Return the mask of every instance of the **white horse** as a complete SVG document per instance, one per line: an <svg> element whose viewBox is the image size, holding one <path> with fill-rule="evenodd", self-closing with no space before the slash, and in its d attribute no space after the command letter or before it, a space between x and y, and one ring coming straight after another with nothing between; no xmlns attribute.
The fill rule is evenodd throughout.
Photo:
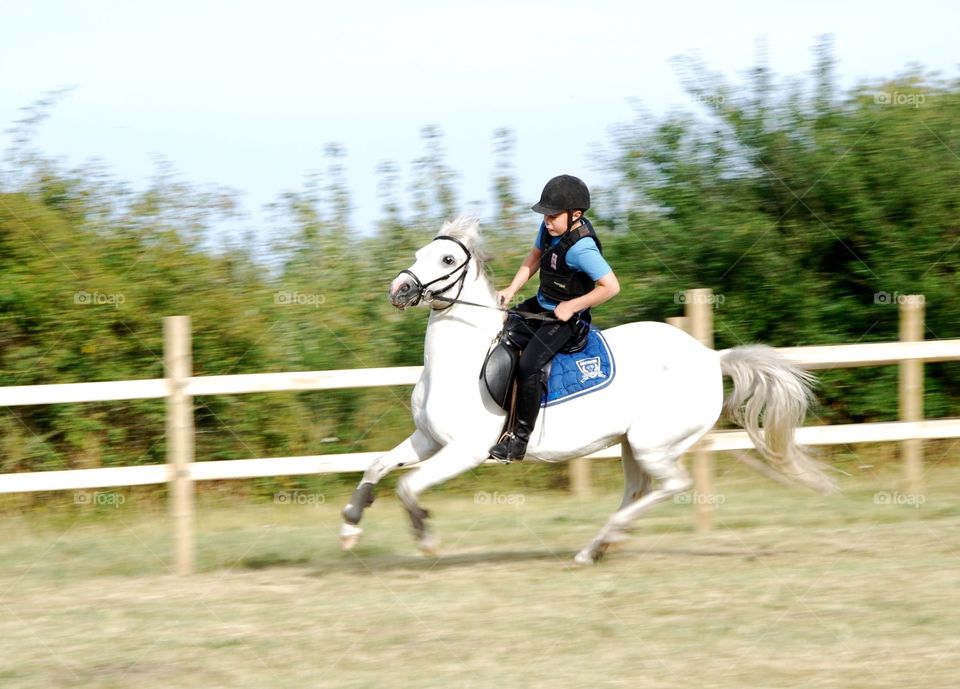
<svg viewBox="0 0 960 689"><path fill-rule="evenodd" d="M758 344L715 352L675 327L655 322L636 322L612 328L603 333L616 359L617 375L604 389L543 409L532 434L525 461L561 462L621 443L625 489L620 507L574 560L581 565L598 561L611 544L625 539L632 521L644 510L692 487L692 480L678 459L713 427L724 407L723 374L732 377L734 388L724 410L744 428L771 467L795 482L822 492L830 492L834 484L794 441L794 429L803 421L810 396L811 377L784 360L774 349ZM497 308L495 293L485 274L478 221L462 217L443 226L439 236L416 252L416 262L393 281L388 293L395 308L424 304L432 308L426 330L423 372L412 394L414 434L370 464L346 508L340 536L343 549L353 548L363 530L358 526L364 509L373 503L375 485L394 468L422 464L402 477L396 490L410 517L421 550L435 554L438 542L426 525L427 512L417 504L422 492L484 463L503 426L505 413L491 398L478 375L487 350L503 324L505 313Z"/></svg>

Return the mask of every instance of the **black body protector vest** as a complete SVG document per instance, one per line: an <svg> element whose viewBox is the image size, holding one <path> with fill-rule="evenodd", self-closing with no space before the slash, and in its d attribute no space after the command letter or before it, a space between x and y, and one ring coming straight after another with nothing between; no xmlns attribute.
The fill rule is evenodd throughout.
<svg viewBox="0 0 960 689"><path fill-rule="evenodd" d="M571 300L589 293L595 286L595 281L586 273L572 269L566 262L566 256L573 244L586 237L592 237L602 255L601 243L591 224L585 218L581 217L577 226L563 235L558 242L544 251L540 261L541 284L540 291L548 300L558 303ZM550 239L549 235L545 230L542 245L547 246Z"/></svg>

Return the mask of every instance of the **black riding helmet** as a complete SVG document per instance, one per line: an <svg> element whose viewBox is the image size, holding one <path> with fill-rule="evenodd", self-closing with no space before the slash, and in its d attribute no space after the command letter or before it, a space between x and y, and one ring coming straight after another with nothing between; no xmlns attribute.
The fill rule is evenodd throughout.
<svg viewBox="0 0 960 689"><path fill-rule="evenodd" d="M577 210L586 211L590 206L590 191L584 182L575 176L563 174L549 180L544 187L541 196L540 201L531 207L534 212L547 215L555 215L567 210Z"/></svg>

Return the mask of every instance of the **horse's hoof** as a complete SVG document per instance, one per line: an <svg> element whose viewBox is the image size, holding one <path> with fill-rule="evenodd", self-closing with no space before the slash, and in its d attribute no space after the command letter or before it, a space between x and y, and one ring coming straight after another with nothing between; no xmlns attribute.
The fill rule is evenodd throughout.
<svg viewBox="0 0 960 689"><path fill-rule="evenodd" d="M420 538L417 545L423 554L428 557L435 558L439 557L440 551L440 544L439 539L435 536L428 534Z"/></svg>
<svg viewBox="0 0 960 689"><path fill-rule="evenodd" d="M344 523L341 528L339 539L340 539L341 550L346 551L352 550L358 542L362 533L362 528L358 526Z"/></svg>
<svg viewBox="0 0 960 689"><path fill-rule="evenodd" d="M576 554L574 561L575 564L584 566L593 565L599 560L594 557L594 552L590 549L585 549Z"/></svg>
<svg viewBox="0 0 960 689"><path fill-rule="evenodd" d="M595 547L589 547L582 550L575 556L574 560L575 564L582 565L593 565L600 561L609 547L610 543L605 543Z"/></svg>

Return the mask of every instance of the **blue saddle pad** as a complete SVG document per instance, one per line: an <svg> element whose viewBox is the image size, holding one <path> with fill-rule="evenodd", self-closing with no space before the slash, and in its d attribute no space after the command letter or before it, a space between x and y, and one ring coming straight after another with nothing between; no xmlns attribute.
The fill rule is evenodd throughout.
<svg viewBox="0 0 960 689"><path fill-rule="evenodd" d="M547 385L547 393L541 398L541 406L549 406L563 402L603 389L612 381L615 375L615 364L613 356L604 338L598 329L591 328L587 345L582 351L572 354L558 354L554 357Z"/></svg>

